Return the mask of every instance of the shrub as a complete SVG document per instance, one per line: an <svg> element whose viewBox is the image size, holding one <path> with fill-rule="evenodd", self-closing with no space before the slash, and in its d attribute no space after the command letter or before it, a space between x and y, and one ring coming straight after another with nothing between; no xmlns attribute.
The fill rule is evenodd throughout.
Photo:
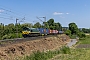
<svg viewBox="0 0 90 60"><path fill-rule="evenodd" d="M5 35L1 38L4 39L8 39L8 35Z"/></svg>
<svg viewBox="0 0 90 60"><path fill-rule="evenodd" d="M2 37L2 39L10 39L17 38L17 35L14 33L10 34L8 34L7 36L7 34ZM18 38L22 38L22 34L20 33L18 33Z"/></svg>
<svg viewBox="0 0 90 60"><path fill-rule="evenodd" d="M70 35L69 37L72 39L76 39L77 35Z"/></svg>
<svg viewBox="0 0 90 60"><path fill-rule="evenodd" d="M66 30L65 33L67 35L71 35L71 31L70 30Z"/></svg>
<svg viewBox="0 0 90 60"><path fill-rule="evenodd" d="M79 32L78 35L80 38L85 38L86 36L83 32Z"/></svg>
<svg viewBox="0 0 90 60"><path fill-rule="evenodd" d="M60 49L62 53L66 54L70 54L71 52L70 53L70 48L66 46L64 46Z"/></svg>

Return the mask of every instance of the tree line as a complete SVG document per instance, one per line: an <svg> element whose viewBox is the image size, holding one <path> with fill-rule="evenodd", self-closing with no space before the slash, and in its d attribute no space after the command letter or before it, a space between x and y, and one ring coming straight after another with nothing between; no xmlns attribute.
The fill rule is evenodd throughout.
<svg viewBox="0 0 90 60"><path fill-rule="evenodd" d="M54 22L54 19L50 19L46 22L43 22L43 24L41 24L38 22L34 23L36 24L29 23L19 24L21 23L15 24L11 23L7 25L5 25L2 23L0 23L0 39L6 39L17 38L17 31L18 33L18 38L22 38L22 31L24 27L35 28L46 28L50 29L54 30L52 29L61 30L62 28L62 27L60 23L58 22L59 23Z"/></svg>
<svg viewBox="0 0 90 60"><path fill-rule="evenodd" d="M85 38L86 36L84 31L79 29L77 25L75 25L77 24L73 22L68 24L69 28L69 29L65 31L65 34L71 36L71 37L74 36L74 38L77 37L81 38Z"/></svg>
<svg viewBox="0 0 90 60"><path fill-rule="evenodd" d="M68 24L68 27L62 27L62 26L58 21L57 23L53 20L55 19L49 19L48 21L44 22L42 23L44 24L40 24L40 22L36 22L35 24L29 23L19 24L21 23L15 24L11 23L7 25L5 25L2 23L0 23L0 39L5 39L18 38L16 37L21 38L22 38L22 31L24 27L35 28L47 28L53 30L54 29L55 30L59 30L64 31L66 35L73 36L74 35L80 37L80 38L85 37L85 34L83 33L89 33L90 31L90 29L84 29L86 28L80 29L79 29L77 25L75 25L77 24L73 22ZM18 35L17 37L17 33L18 31Z"/></svg>

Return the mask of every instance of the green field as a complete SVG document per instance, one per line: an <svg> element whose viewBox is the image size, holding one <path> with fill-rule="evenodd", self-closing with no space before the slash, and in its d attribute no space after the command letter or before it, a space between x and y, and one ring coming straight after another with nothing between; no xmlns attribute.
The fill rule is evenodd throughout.
<svg viewBox="0 0 90 60"><path fill-rule="evenodd" d="M60 54L57 56L55 56L55 58L49 60L90 60L90 49L71 49L71 54Z"/></svg>
<svg viewBox="0 0 90 60"><path fill-rule="evenodd" d="M71 48L70 51L72 53L68 54L60 54L56 56L52 59L49 60L90 60L90 48ZM88 44L89 46L90 42L90 36L87 36L87 37L83 39L83 38L79 40L79 43L78 41L77 45L82 44Z"/></svg>
<svg viewBox="0 0 90 60"><path fill-rule="evenodd" d="M64 48L64 49L56 51L48 51L47 53L41 52L43 53L39 52L38 52L33 55L29 56L26 56L23 58L19 60L90 60L90 49L74 49L70 48L72 49L66 48Z"/></svg>
<svg viewBox="0 0 90 60"><path fill-rule="evenodd" d="M80 40L79 39L80 44L90 44L90 37L87 37L87 38Z"/></svg>

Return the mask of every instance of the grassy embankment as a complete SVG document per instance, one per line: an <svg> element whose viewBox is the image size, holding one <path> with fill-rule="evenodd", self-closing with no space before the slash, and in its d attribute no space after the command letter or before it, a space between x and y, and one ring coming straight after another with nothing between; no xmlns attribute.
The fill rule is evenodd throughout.
<svg viewBox="0 0 90 60"><path fill-rule="evenodd" d="M71 48L70 51L72 53L68 54L60 54L53 59L49 59L52 60L90 60L90 48L73 48L75 49ZM78 44L90 44L90 36L89 34L86 38L82 38L80 39Z"/></svg>
<svg viewBox="0 0 90 60"><path fill-rule="evenodd" d="M59 54L70 54L71 52L70 52L70 48L68 47L63 46L63 47L57 50L54 51L40 52L40 51L35 52L32 55L29 56L26 56L22 58L19 58L18 60L48 60ZM17 59L16 60L17 60Z"/></svg>
<svg viewBox="0 0 90 60"><path fill-rule="evenodd" d="M84 48L73 48L75 49L71 48L71 49L67 47L63 47L58 50L54 51L40 52L38 51L33 54L29 56L26 56L22 58L19 59L21 60L90 60L90 48L86 49L87 48L82 49ZM90 36L88 36L84 39L80 39L78 44L90 44Z"/></svg>

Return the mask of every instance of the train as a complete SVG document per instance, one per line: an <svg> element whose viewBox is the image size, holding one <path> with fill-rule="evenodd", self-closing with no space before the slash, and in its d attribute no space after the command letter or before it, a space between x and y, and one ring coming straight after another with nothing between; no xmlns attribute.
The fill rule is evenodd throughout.
<svg viewBox="0 0 90 60"><path fill-rule="evenodd" d="M49 35L62 34L65 32L63 31L53 30L45 28L34 28L24 27L22 32L22 36L25 38L28 37L41 36Z"/></svg>

